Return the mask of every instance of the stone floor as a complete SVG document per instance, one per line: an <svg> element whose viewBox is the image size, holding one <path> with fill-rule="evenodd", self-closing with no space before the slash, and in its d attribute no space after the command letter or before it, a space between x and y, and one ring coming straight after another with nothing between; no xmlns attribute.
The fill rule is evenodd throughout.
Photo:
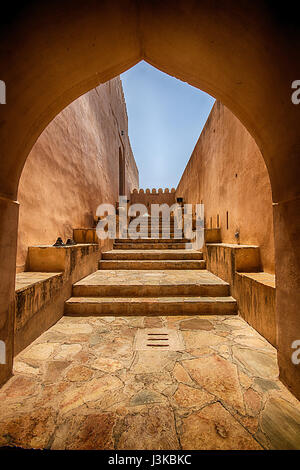
<svg viewBox="0 0 300 470"><path fill-rule="evenodd" d="M275 349L238 316L174 317L64 317L20 354L15 359L14 375L0 391L0 445L20 446L28 448L79 449L300 449L300 404L279 381ZM184 347L181 351L148 349L135 350L135 335L142 328L166 328L178 331L183 340Z"/></svg>

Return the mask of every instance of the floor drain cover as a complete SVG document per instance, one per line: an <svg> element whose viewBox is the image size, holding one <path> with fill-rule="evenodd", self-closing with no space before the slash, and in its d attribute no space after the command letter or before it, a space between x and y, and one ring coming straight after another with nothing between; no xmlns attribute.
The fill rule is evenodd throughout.
<svg viewBox="0 0 300 470"><path fill-rule="evenodd" d="M183 340L180 332L172 329L160 328L148 328L144 329L139 329L135 337L134 346L134 350L170 350L177 351L185 349Z"/></svg>

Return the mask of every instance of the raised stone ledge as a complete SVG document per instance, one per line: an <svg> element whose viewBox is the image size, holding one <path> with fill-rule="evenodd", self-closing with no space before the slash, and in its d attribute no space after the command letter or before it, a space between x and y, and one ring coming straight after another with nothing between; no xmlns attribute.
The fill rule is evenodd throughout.
<svg viewBox="0 0 300 470"><path fill-rule="evenodd" d="M25 272L16 274L16 306L15 329L15 355L27 345L26 334L24 334L24 328L26 331L26 326L35 315L53 301L53 300L59 293L63 285L63 277L62 273ZM32 327L34 336L35 336L35 330L39 331L39 325L34 325L32 322L31 327Z"/></svg>
<svg viewBox="0 0 300 470"><path fill-rule="evenodd" d="M57 247L49 245L33 246L28 248L28 271L51 272L62 272L71 274L76 264L82 259L94 253L99 253L99 245L95 243L81 243L76 245Z"/></svg>
<svg viewBox="0 0 300 470"><path fill-rule="evenodd" d="M227 243L206 243L204 247L204 254L207 264L207 269L230 284L232 296L237 300L240 314L243 318L275 347L277 347L275 304L276 288L275 275L261 271L260 251L259 247L255 245L242 245Z"/></svg>
<svg viewBox="0 0 300 470"><path fill-rule="evenodd" d="M208 269L218 276L230 283L234 283L234 277L236 272L257 272L261 271L260 251L258 246L252 245L243 245L223 243L206 243L205 247L205 251L208 263Z"/></svg>
<svg viewBox="0 0 300 470"><path fill-rule="evenodd" d="M64 314L64 303L72 294L72 287L74 283L97 270L100 252L99 244L78 244L73 246L55 247L47 245L29 247L28 254L28 271L17 275L16 282L16 313L14 354L20 352L58 320Z"/></svg>
<svg viewBox="0 0 300 470"><path fill-rule="evenodd" d="M264 272L257 272L253 273L238 273L238 275L245 278L249 278L252 281L274 289L276 288L276 279L275 274L272 274Z"/></svg>
<svg viewBox="0 0 300 470"><path fill-rule="evenodd" d="M27 290L33 286L37 287L50 280L62 279L62 273L56 273L34 272L22 272L17 274L16 275L16 279L15 290L17 294L21 293L26 290Z"/></svg>
<svg viewBox="0 0 300 470"><path fill-rule="evenodd" d="M235 290L238 294L238 299L239 309L243 318L263 336L275 347L277 347L276 326L275 298L276 294L276 284L275 275L263 272L257 273L236 273L235 280Z"/></svg>

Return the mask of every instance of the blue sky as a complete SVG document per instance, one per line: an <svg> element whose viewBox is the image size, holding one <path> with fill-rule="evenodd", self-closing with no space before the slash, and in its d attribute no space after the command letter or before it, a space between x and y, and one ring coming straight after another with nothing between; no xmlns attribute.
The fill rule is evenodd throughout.
<svg viewBox="0 0 300 470"><path fill-rule="evenodd" d="M200 90L164 73L144 62L141 62L121 75L127 107L129 126L129 136L133 152L138 166L140 179L140 188L154 188L177 187L181 176L214 103L214 98Z"/></svg>

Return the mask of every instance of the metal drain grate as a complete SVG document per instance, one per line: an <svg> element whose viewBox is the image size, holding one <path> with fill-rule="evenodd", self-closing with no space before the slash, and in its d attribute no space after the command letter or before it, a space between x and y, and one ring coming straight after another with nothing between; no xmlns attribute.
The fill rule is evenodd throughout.
<svg viewBox="0 0 300 470"><path fill-rule="evenodd" d="M168 333L147 333L147 347L158 348L168 348L169 346L169 338Z"/></svg>
<svg viewBox="0 0 300 470"><path fill-rule="evenodd" d="M151 329L139 329L135 337L134 346L134 350L185 350L184 345L181 334L180 332L171 329L161 328L153 328Z"/></svg>

